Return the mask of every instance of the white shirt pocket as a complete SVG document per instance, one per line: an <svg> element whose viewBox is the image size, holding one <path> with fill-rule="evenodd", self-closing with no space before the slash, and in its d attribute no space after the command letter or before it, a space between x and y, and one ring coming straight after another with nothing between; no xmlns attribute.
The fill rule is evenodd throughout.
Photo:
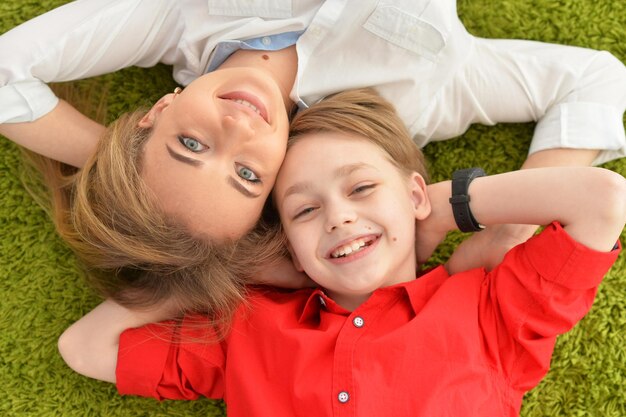
<svg viewBox="0 0 626 417"><path fill-rule="evenodd" d="M421 18L410 14L396 7L382 4L378 6L363 25L364 29L381 38L393 44L425 58L431 61L435 61L438 54L445 46L446 42L444 36L435 26Z"/></svg>
<svg viewBox="0 0 626 417"><path fill-rule="evenodd" d="M211 15L246 17L277 18L288 18L292 17L292 0L208 0L208 8Z"/></svg>

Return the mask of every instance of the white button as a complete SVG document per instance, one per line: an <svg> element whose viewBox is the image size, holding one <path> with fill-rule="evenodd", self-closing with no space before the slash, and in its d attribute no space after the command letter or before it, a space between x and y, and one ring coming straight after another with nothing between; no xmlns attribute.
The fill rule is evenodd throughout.
<svg viewBox="0 0 626 417"><path fill-rule="evenodd" d="M270 38L266 36L267 37L263 37L261 41L262 41L263 44L267 46L271 44L271 40Z"/></svg>
<svg viewBox="0 0 626 417"><path fill-rule="evenodd" d="M321 306L325 307L326 305L326 303L323 297L320 294L319 299Z"/></svg>
<svg viewBox="0 0 626 417"><path fill-rule="evenodd" d="M312 24L311 26L310 24L306 30L306 33L310 35L308 36L313 36L317 38L321 37L323 31L322 30L319 26L319 25Z"/></svg>
<svg viewBox="0 0 626 417"><path fill-rule="evenodd" d="M340 403L346 403L348 402L350 397L349 396L348 392L343 391L338 394L338 399Z"/></svg>
<svg viewBox="0 0 626 417"><path fill-rule="evenodd" d="M359 328L363 327L364 323L364 321L362 317L361 317L358 316L353 319L353 323L355 327Z"/></svg>

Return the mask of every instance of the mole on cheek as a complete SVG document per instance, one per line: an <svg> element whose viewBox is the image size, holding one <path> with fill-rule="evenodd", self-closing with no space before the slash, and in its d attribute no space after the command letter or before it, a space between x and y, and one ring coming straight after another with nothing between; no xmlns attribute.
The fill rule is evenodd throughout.
<svg viewBox="0 0 626 417"><path fill-rule="evenodd" d="M392 241L396 242L394 241L397 241L397 237L393 237L392 240Z"/></svg>

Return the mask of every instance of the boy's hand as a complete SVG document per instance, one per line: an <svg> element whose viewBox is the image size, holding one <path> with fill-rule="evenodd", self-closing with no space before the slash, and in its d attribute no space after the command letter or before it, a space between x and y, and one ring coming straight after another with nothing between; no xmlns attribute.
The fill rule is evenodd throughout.
<svg viewBox="0 0 626 417"><path fill-rule="evenodd" d="M102 303L66 330L58 340L58 349L63 359L73 370L83 375L112 383L116 382L116 370L119 340L120 335L124 330L167 319L176 317L181 313L177 303L173 300L167 300L152 308L144 310L131 310L118 304L109 298Z"/></svg>
<svg viewBox="0 0 626 417"><path fill-rule="evenodd" d="M258 273L251 278L254 284L258 284L271 285L284 288L301 289L299 288L315 287L316 285L305 273L297 270L291 260L285 257L278 262L260 268Z"/></svg>
<svg viewBox="0 0 626 417"><path fill-rule="evenodd" d="M453 274L476 268L484 267L488 271L492 269L500 263L505 255L510 249L519 244L524 242L533 235L538 226L528 225L502 224L504 225L493 225L480 232L475 233L460 244L451 256L445 266L449 274Z"/></svg>
<svg viewBox="0 0 626 417"><path fill-rule="evenodd" d="M450 181L445 181L427 185L427 191L431 206L430 214L426 218L416 221L416 241L415 245L416 257L418 265L425 263L430 257L439 244L444 240L448 232L454 228L454 221L452 217L452 212L448 200L450 196Z"/></svg>
<svg viewBox="0 0 626 417"><path fill-rule="evenodd" d="M446 231L437 230L429 227L425 222L417 222L416 233L416 242L415 247L417 263L419 265L424 264L431 256L437 247L446 237Z"/></svg>

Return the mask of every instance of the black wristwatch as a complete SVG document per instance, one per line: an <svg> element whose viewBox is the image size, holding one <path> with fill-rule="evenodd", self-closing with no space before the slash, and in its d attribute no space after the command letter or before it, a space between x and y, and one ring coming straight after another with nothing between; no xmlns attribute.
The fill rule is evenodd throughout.
<svg viewBox="0 0 626 417"><path fill-rule="evenodd" d="M465 232L475 232L483 230L485 227L479 223L474 217L469 206L470 198L468 191L469 185L473 179L487 175L483 169L474 167L474 168L463 169L455 171L452 178L452 192L449 201L452 205L452 209L455 221L460 231Z"/></svg>

